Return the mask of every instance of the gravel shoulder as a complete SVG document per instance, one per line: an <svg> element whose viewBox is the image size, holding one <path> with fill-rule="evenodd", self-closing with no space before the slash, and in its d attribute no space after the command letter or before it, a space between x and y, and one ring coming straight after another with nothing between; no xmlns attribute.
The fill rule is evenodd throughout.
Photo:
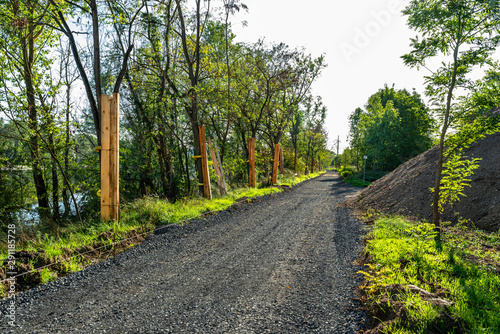
<svg viewBox="0 0 500 334"><path fill-rule="evenodd" d="M8 326L6 315L9 300L0 300L0 332L5 333L243 333L355 333L367 318L355 298L355 290L363 279L357 272L361 268L353 263L361 251L362 224L351 216L349 209L337 206L348 198L358 194L359 190L342 183L337 174L329 173L295 187L292 191L262 198L253 202L183 226L170 226L138 246L117 256L115 262L110 260L18 295L16 299L16 327Z"/></svg>

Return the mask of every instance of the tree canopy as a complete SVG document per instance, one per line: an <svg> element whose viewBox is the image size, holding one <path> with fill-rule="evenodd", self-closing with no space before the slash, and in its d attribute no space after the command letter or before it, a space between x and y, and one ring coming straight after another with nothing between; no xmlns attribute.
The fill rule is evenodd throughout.
<svg viewBox="0 0 500 334"><path fill-rule="evenodd" d="M433 121L429 109L424 103L418 93L414 92L410 93L406 90L398 90L393 87L385 86L369 98L364 110L358 107L350 116L350 146L358 168L361 161L360 156L368 156L367 164L369 168L381 171L391 171L401 164L430 148L432 144Z"/></svg>
<svg viewBox="0 0 500 334"><path fill-rule="evenodd" d="M17 195L0 199L0 214L8 217L21 208L29 208L34 198L45 222L53 227L62 224L76 212L88 215L98 209L99 171L99 155L93 149L100 144L100 100L102 94L120 93L121 130L120 147L121 197L128 201L143 196L160 196L171 201L197 194L201 178L201 161L192 157L200 155L199 126L204 125L208 136L217 144L230 187L246 185L248 164L247 138L257 138L257 179L264 184L271 172L275 143L284 147L285 167L291 171L304 173L309 160L326 154L324 120L297 122L306 112L308 101L312 101L311 86L326 66L324 56L314 57L302 48L291 48L283 43L268 43L262 40L251 43L236 43L228 18L237 11L248 9L239 1L103 1L3 0L0 12L0 82L1 137L0 187ZM314 143L307 140L314 133Z"/></svg>

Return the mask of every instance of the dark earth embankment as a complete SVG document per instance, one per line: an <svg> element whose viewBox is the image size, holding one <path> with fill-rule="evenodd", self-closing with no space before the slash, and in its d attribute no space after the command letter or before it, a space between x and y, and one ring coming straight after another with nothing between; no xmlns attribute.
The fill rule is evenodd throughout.
<svg viewBox="0 0 500 334"><path fill-rule="evenodd" d="M116 262L110 260L53 282L17 295L15 329L9 326L5 317L9 300L0 300L1 333L138 333L168 333L172 332L209 333L352 333L362 328L366 317L355 298L355 292L362 279L356 272L361 268L353 263L362 250L361 238L363 233L361 223L351 217L349 209L337 207L348 198L357 194L358 190L342 183L337 174L327 174L304 183L291 191L262 199L183 226L174 226L164 229L165 233L153 236L140 245L117 256Z"/></svg>
<svg viewBox="0 0 500 334"><path fill-rule="evenodd" d="M434 186L436 175L436 168L439 148L435 147L430 150L405 163L389 174L374 183L367 188L358 196L348 201L347 206L358 209L371 209L388 214L398 214L418 219L426 219L432 222L432 195L430 188ZM500 133L495 133L475 143L465 152L466 156L473 158L481 158L480 166L474 173L471 179L471 187L466 188L464 192L466 196L457 203L452 208L448 207L442 215L442 220L456 223L459 217L471 220L477 228L496 233L500 228Z"/></svg>

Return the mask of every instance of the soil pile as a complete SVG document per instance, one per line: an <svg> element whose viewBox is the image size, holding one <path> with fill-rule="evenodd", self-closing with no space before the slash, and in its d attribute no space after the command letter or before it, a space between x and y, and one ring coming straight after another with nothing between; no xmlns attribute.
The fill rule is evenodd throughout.
<svg viewBox="0 0 500 334"><path fill-rule="evenodd" d="M347 206L359 209L373 209L388 214L397 214L416 219L425 219L432 222L432 195L430 188L434 186L439 149L437 146L402 165L389 174L375 182L367 188L358 196L346 202ZM464 192L466 196L461 198L460 202L456 203L452 207L448 206L442 216L442 220L456 223L461 218L471 220L478 229L494 232L500 230L500 133L495 133L473 144L464 154L471 158L481 158L480 165L471 178L471 187L467 187Z"/></svg>

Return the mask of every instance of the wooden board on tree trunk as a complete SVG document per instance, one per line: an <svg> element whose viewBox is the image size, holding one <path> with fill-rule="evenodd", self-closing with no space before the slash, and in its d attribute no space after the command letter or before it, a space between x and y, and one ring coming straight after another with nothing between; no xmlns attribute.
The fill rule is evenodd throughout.
<svg viewBox="0 0 500 334"><path fill-rule="evenodd" d="M276 184L277 182L277 175L279 163L280 144L278 142L275 147L274 158L273 163L272 180L272 184Z"/></svg>
<svg viewBox="0 0 500 334"><path fill-rule="evenodd" d="M256 186L256 181L255 160L255 138L248 138L248 142L249 162L249 178L248 176L249 183L249 187L251 188L255 188Z"/></svg>
<svg viewBox="0 0 500 334"><path fill-rule="evenodd" d="M202 167L203 181L204 197L211 200L212 197L209 172L208 165L208 160L206 142L205 132L205 128L203 125L199 127L199 135L200 143L201 157Z"/></svg>
<svg viewBox="0 0 500 334"><path fill-rule="evenodd" d="M227 193L224 176L222 168L219 160L211 140L212 139L208 138L208 144L213 164L214 170L217 176L217 182L220 194L223 195L227 194Z"/></svg>
<svg viewBox="0 0 500 334"><path fill-rule="evenodd" d="M120 216L119 199L119 94L115 93L112 97L103 94L100 99L101 103L101 220L109 220L111 219L119 220Z"/></svg>

